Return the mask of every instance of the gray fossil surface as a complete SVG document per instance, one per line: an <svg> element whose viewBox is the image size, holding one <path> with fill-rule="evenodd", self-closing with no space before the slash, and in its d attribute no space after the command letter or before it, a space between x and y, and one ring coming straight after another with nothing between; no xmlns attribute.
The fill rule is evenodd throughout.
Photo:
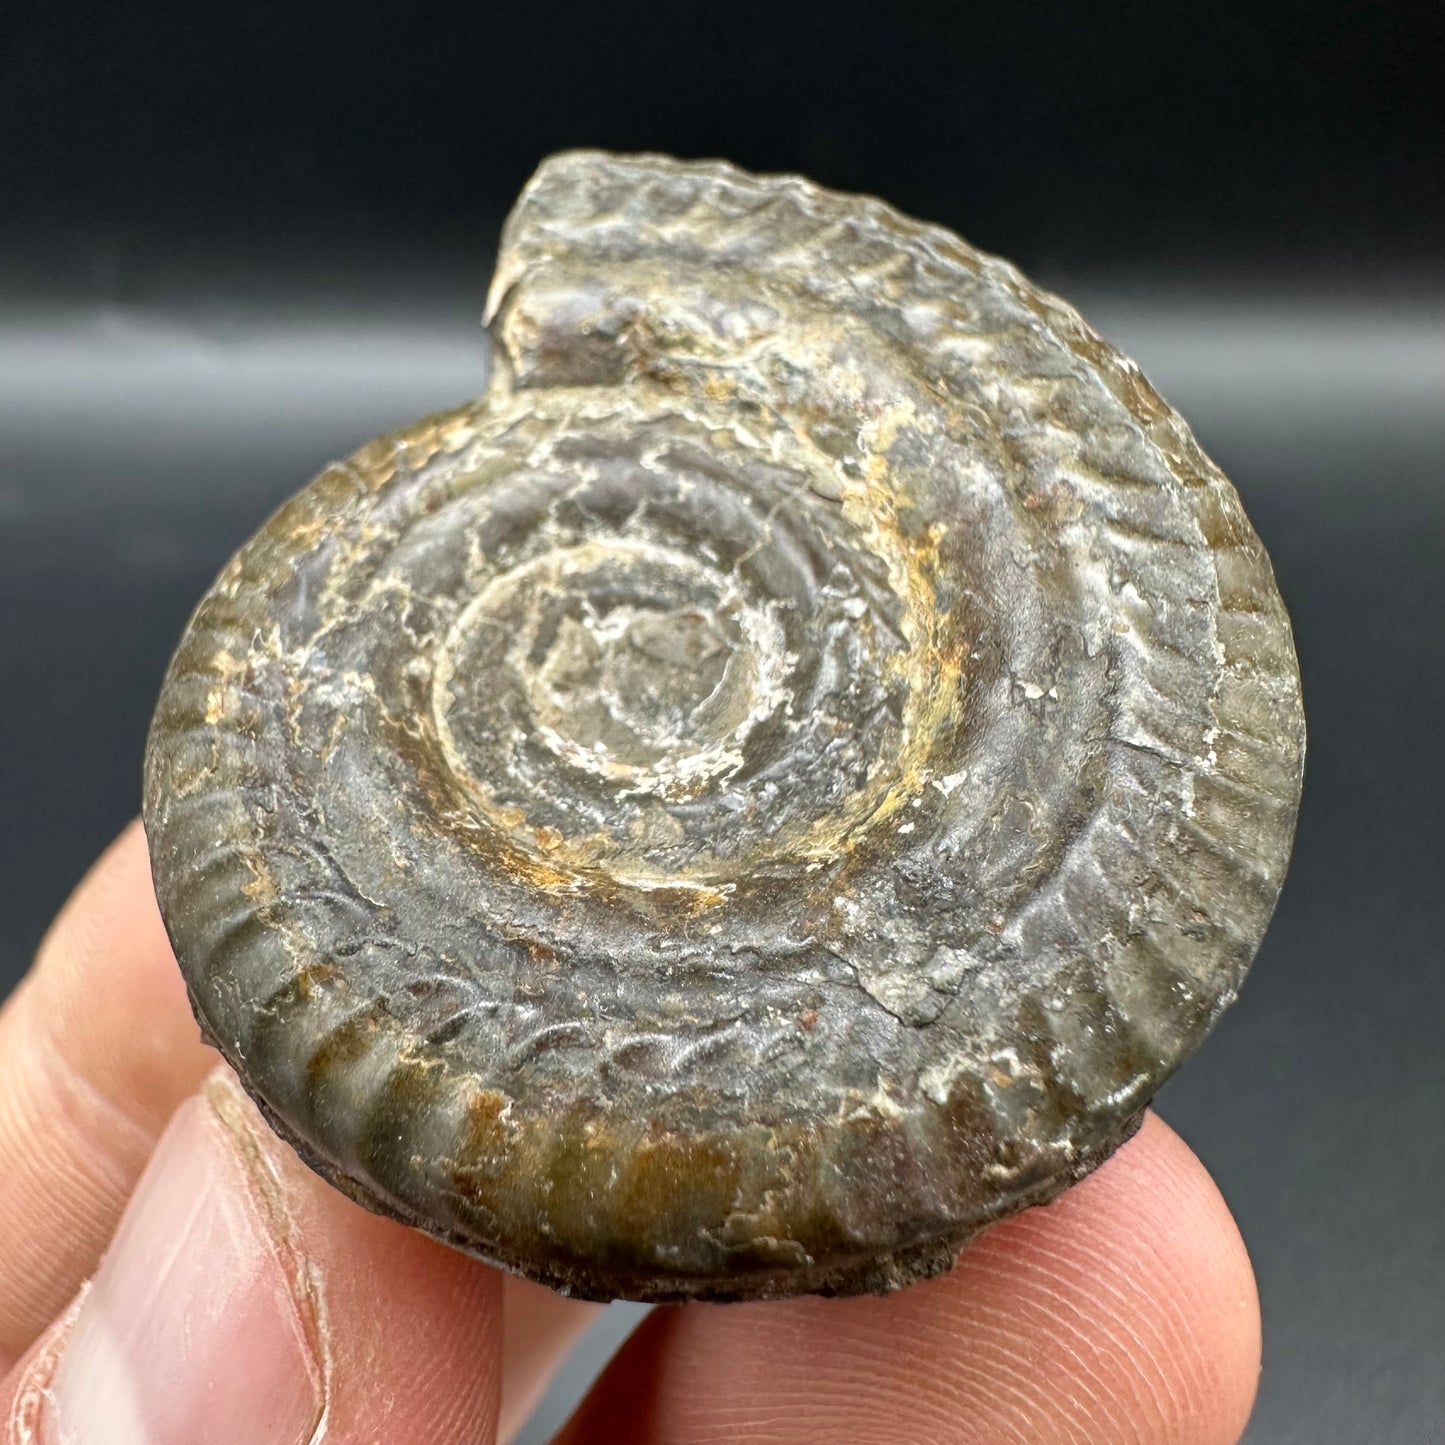
<svg viewBox="0 0 1445 1445"><path fill-rule="evenodd" d="M378 440L320 474L238 551L198 607L165 679L147 749L143 809L160 905L201 1022L281 1134L343 1191L473 1253L577 1295L659 1300L882 1291L943 1269L987 1223L1055 1196L1127 1138L1151 1096L1233 999L1271 916L1287 862L1301 786L1303 723L1294 645L1266 555L1230 485L1135 367L1011 266L879 202L716 164L575 152L545 162L509 217L488 309L495 364L481 400Z"/></svg>

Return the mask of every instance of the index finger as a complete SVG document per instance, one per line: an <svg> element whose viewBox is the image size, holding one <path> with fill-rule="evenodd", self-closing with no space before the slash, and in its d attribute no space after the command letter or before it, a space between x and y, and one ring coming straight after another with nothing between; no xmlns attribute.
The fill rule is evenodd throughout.
<svg viewBox="0 0 1445 1445"><path fill-rule="evenodd" d="M0 1369L21 1354L69 1300L96 1264L166 1122L218 1059L202 1045L154 898L144 837L137 822L128 827L88 873L44 939L30 972L0 1012L0 1242Z"/></svg>
<svg viewBox="0 0 1445 1445"><path fill-rule="evenodd" d="M1253 1276L1241 1238L1212 1180L1182 1140L1151 1114L1133 1140L1061 1199L996 1224L965 1249L953 1271L885 1298L807 1299L724 1306L686 1305L654 1311L602 1376L556 1445L716 1445L739 1439L754 1445L794 1445L834 1439L881 1445L1233 1445L1245 1428L1259 1369L1259 1313Z"/></svg>

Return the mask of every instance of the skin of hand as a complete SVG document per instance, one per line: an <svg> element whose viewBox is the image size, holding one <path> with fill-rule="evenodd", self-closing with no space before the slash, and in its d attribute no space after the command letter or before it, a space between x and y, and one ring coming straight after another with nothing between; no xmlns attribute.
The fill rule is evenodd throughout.
<svg viewBox="0 0 1445 1445"><path fill-rule="evenodd" d="M0 1013L0 1441L7 1445L464 1445L492 1445L514 1434L595 1309L509 1277L355 1205L311 1174L267 1128L226 1067L201 1043L155 906L141 830L133 824L86 877L46 937L31 972ZM1259 1308L1251 1266L1231 1216L1203 1167L1166 1125L1151 1116L1131 1143L1058 1202L1003 1222L974 1242L949 1274L886 1298L668 1307L652 1312L599 1380L559 1439L690 1445L712 1442L1034 1445L1225 1445L1240 1438L1253 1400L1260 1360Z"/></svg>

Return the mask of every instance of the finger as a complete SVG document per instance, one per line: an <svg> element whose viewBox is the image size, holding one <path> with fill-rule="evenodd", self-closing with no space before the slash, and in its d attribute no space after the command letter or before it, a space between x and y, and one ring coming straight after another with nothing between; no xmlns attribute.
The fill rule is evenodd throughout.
<svg viewBox="0 0 1445 1445"><path fill-rule="evenodd" d="M614 1440L689 1445L745 1439L763 1445L833 1439L881 1445L922 1445L926 1442L1099 1442L1104 1445L1227 1445L1242 1433L1254 1395L1259 1363L1259 1317L1253 1276L1237 1229L1211 1180L1187 1147L1152 1116L1132 1143L1054 1205L1027 1212L989 1231L966 1250L952 1273L885 1299L805 1300L737 1306L691 1306L655 1311L614 1361L563 1434L568 1445Z"/></svg>
<svg viewBox="0 0 1445 1445"><path fill-rule="evenodd" d="M121 1219L115 1240L70 1318L26 1357L0 1392L0 1416L15 1437L49 1445L299 1445L323 1435L329 1445L371 1445L377 1441L425 1441L435 1445L491 1445L500 1383L500 1277L492 1270L357 1206L318 1179L265 1126L228 1071L219 1070L176 1112ZM27 1411L31 1437L19 1433Z"/></svg>
<svg viewBox="0 0 1445 1445"><path fill-rule="evenodd" d="M43 942L32 970L0 1013L0 1352L0 1371L58 1314L93 1268L167 1119L215 1062L215 1054L203 1047L155 904L141 829L132 824L85 878Z"/></svg>
<svg viewBox="0 0 1445 1445"><path fill-rule="evenodd" d="M525 1422L540 1401L560 1365L583 1331L594 1321L602 1306L566 1298L551 1290L515 1276L503 1278L503 1377L498 1439L505 1444Z"/></svg>

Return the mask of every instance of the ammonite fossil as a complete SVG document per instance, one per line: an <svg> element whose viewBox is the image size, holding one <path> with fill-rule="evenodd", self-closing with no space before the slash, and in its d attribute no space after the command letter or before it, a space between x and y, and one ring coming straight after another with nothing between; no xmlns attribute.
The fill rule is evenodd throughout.
<svg viewBox="0 0 1445 1445"><path fill-rule="evenodd" d="M1055 1196L1127 1138L1147 1101L1233 998L1270 917L1286 866L1301 783L1303 731L1295 652L1268 560L1232 488L1134 366L1009 265L879 202L717 164L572 152L545 162L508 220L488 309L494 360L483 398L379 440L326 470L243 546L199 605L165 679L149 742L143 802L159 900L200 1020L282 1135L348 1195L480 1256L580 1296L660 1299L880 1291L938 1271L988 1222Z"/></svg>

